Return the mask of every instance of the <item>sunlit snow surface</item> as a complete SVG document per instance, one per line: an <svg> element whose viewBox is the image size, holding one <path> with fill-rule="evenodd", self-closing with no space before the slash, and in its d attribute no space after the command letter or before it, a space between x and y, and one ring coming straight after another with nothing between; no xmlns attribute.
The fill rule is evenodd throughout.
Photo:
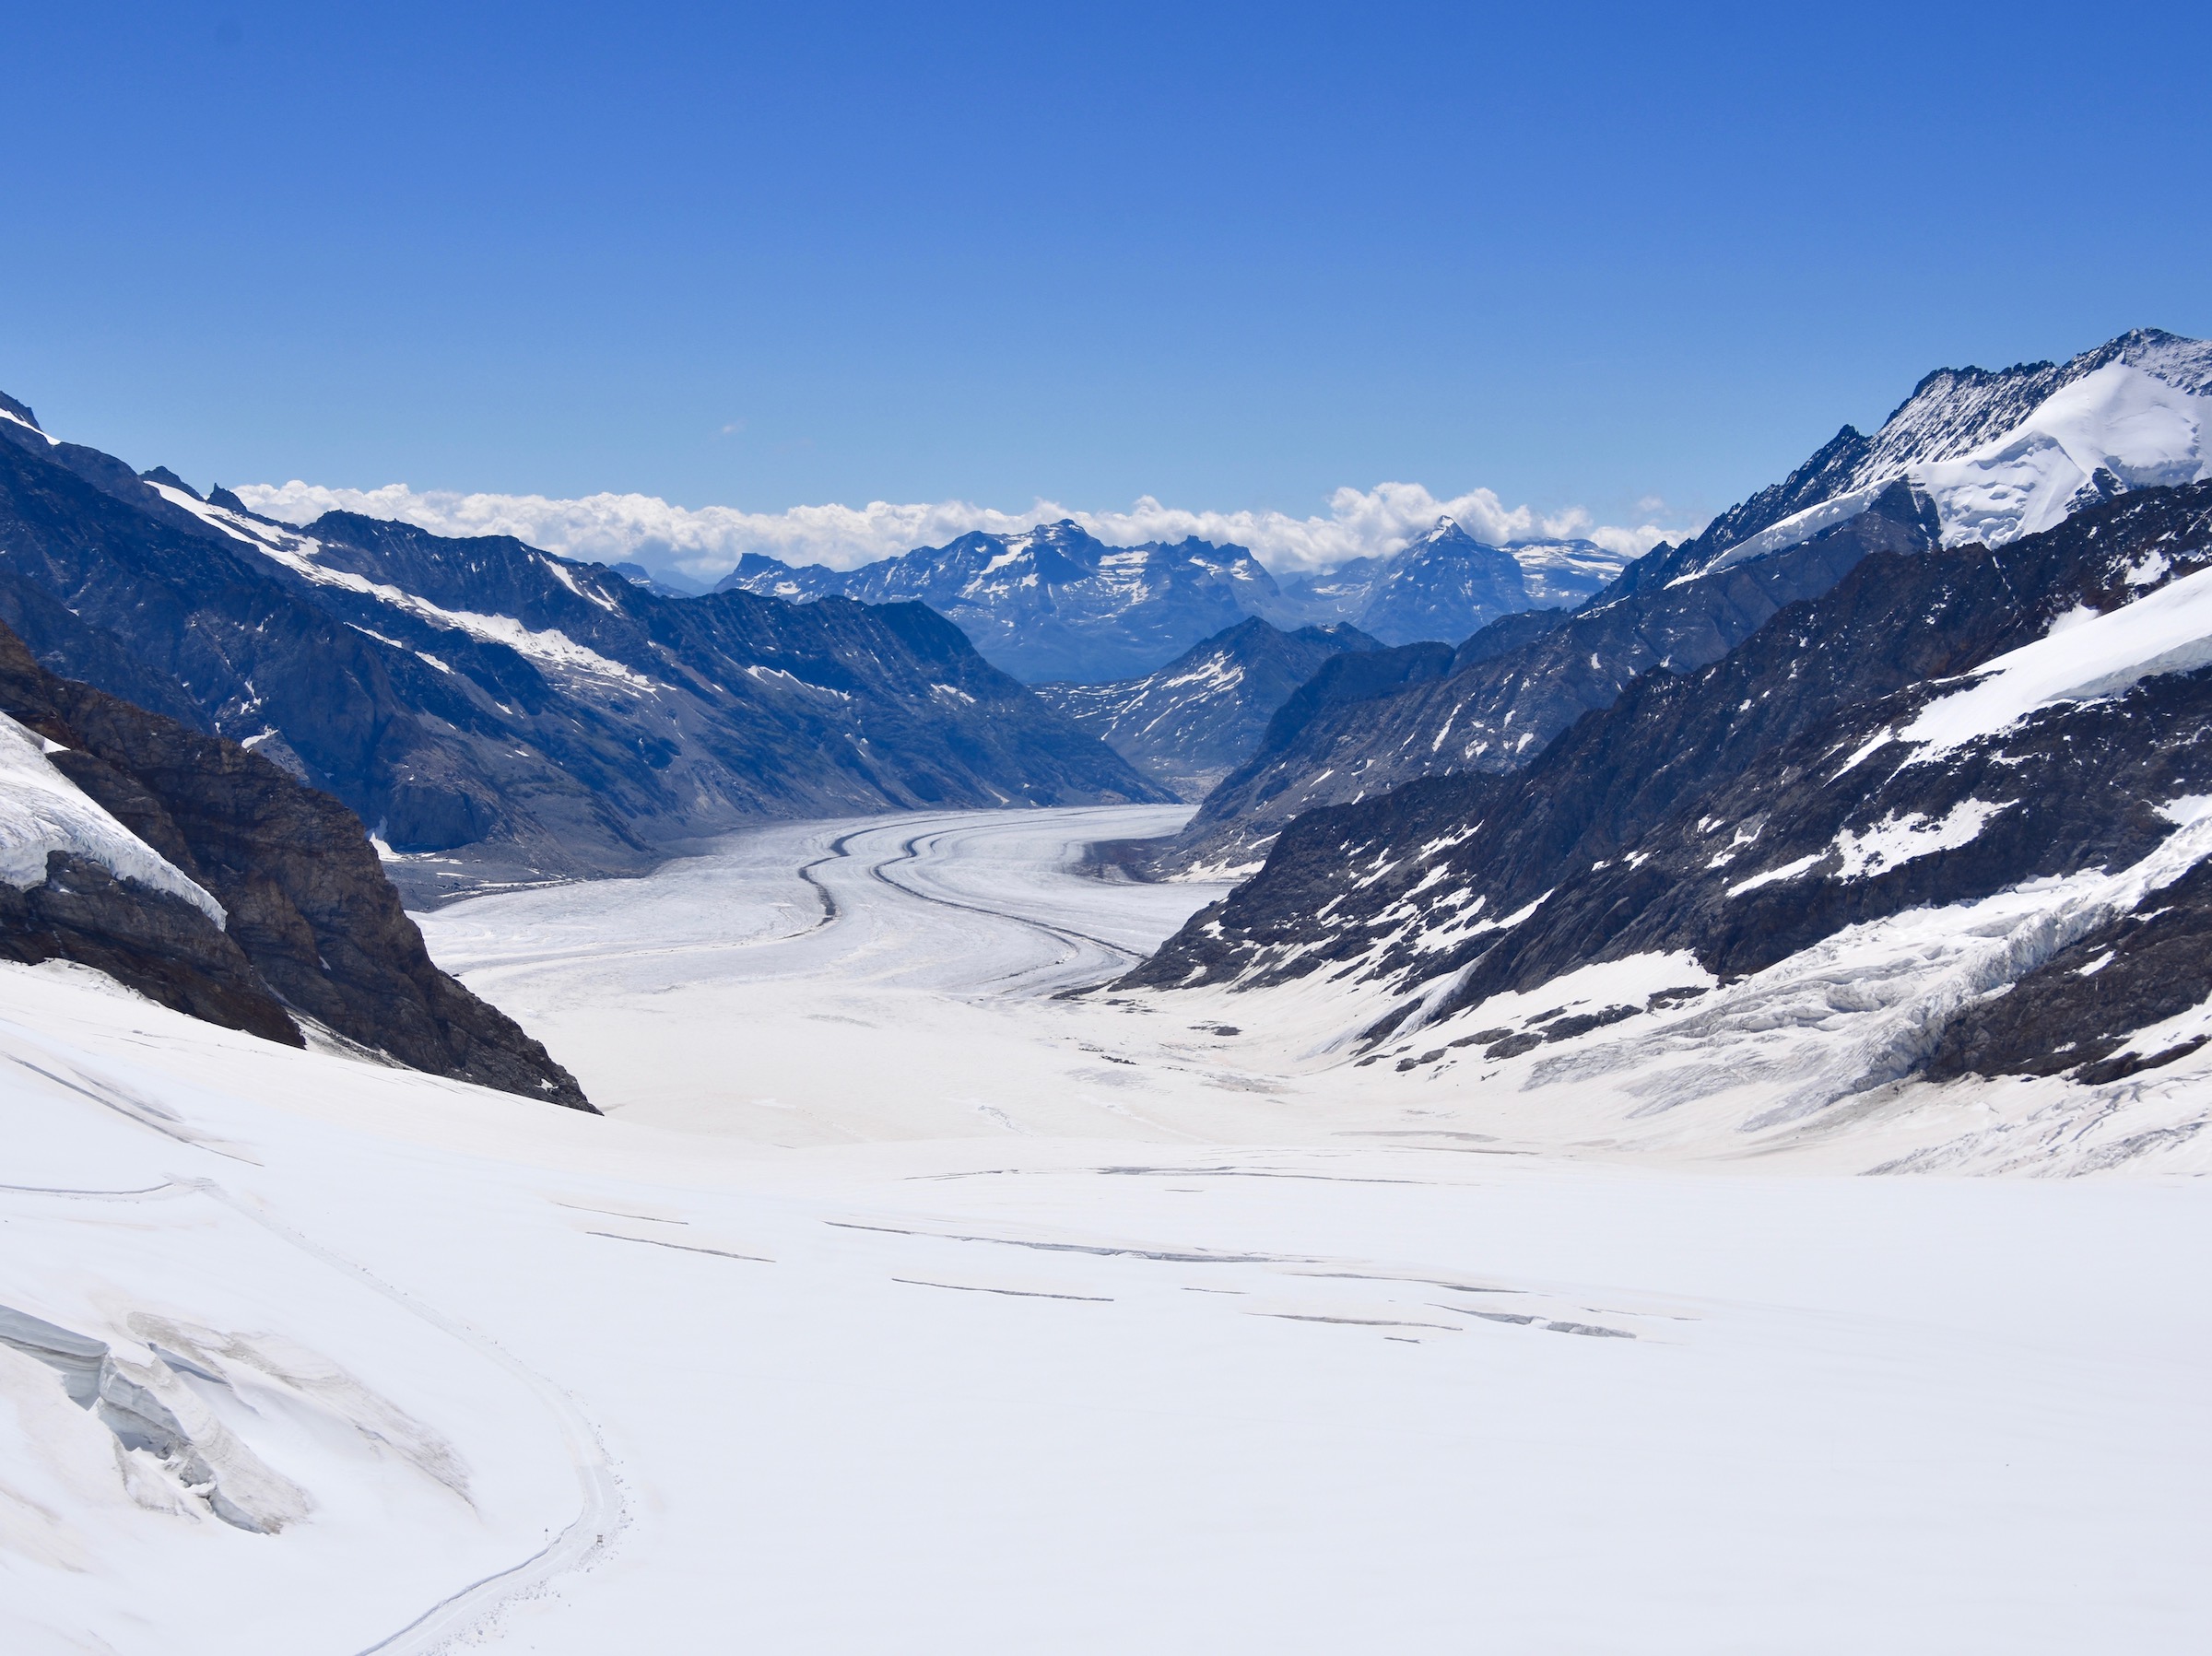
<svg viewBox="0 0 2212 1656"><path fill-rule="evenodd" d="M2212 403L2203 382L2210 349L2196 341L2176 341L2171 353L2105 364L2056 389L2008 429L1962 453L1947 450L1941 435L1913 429L1917 398L1900 412L1899 453L1883 452L1889 429L1850 489L1793 515L1728 548L1705 568L1721 569L1787 548L1865 510L1885 487L1909 477L1935 503L1946 546L2000 545L2057 525L2085 499L2103 491L2183 484L2212 476L2212 443L2206 442Z"/></svg>
<svg viewBox="0 0 2212 1656"><path fill-rule="evenodd" d="M1525 1086L1530 1064L1626 1037L1632 1023L1502 1067L1357 1068L1314 1045L1321 996L1055 997L1158 939L1212 892L1085 882L1063 871L1075 843L1170 828L1174 813L1137 810L929 817L773 829L653 877L477 900L427 918L433 950L536 1029L612 1113L605 1121L214 1029L150 1007L74 969L0 969L0 1305L77 1334L197 1401L178 1406L301 1493L306 1513L267 1535L237 1527L72 1400L56 1368L0 1344L0 1649L30 1651L299 1653L473 1648L553 1652L1893 1651L2185 1651L2202 1637L2211 1314L2194 1284L2212 1231L2204 1187L2162 1176L2068 1180L1840 1177L2031 1114L2056 1095L2041 1082L1883 1102L1841 1132L1744 1131L1744 1098L1635 1116L1606 1078ZM1678 982L1682 961L1599 967L1552 990L1593 1001ZM1849 945L1897 963L1940 947L1935 926ZM2185 1061L2157 1085L2204 1087Z"/></svg>
<svg viewBox="0 0 2212 1656"><path fill-rule="evenodd" d="M98 863L120 878L134 880L191 902L219 925L226 914L215 898L78 788L52 763L47 752L54 746L5 714L0 714L0 877L22 889L46 881L50 853L58 851Z"/></svg>

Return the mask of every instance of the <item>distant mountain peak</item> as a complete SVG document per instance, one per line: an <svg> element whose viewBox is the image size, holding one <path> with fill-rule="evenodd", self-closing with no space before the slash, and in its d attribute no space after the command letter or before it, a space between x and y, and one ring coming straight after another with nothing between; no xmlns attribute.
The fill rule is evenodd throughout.
<svg viewBox="0 0 2212 1656"><path fill-rule="evenodd" d="M50 444L54 440L45 433L29 405L0 392L0 417L18 425L25 427L47 439Z"/></svg>
<svg viewBox="0 0 2212 1656"><path fill-rule="evenodd" d="M1427 548L1448 546L1482 546L1486 545L1469 533L1453 518L1448 515L1441 515L1431 528L1406 544L1395 556L1400 557Z"/></svg>

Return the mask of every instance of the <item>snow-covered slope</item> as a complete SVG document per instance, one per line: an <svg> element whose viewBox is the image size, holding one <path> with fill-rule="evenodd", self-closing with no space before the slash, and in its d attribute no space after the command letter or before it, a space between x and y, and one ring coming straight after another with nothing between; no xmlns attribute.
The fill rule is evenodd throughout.
<svg viewBox="0 0 2212 1656"><path fill-rule="evenodd" d="M1737 540L1724 534L1688 570L1716 568L1778 551L1864 509L1886 485L1907 478L1933 499L1942 523L1944 545L1999 544L2053 526L2079 506L2128 489L2186 483L2212 476L2206 425L2212 413L2212 344L2140 329L2062 364L2036 363L2001 370L1944 370L1931 375L1821 487L1820 498Z"/></svg>
<svg viewBox="0 0 2212 1656"><path fill-rule="evenodd" d="M589 1108L574 1082L533 1039L433 966L359 820L326 793L306 787L265 756L45 671L12 630L0 624L0 958L25 964L64 960L95 969L167 1007L287 1045L334 1036L382 1059L552 1102Z"/></svg>

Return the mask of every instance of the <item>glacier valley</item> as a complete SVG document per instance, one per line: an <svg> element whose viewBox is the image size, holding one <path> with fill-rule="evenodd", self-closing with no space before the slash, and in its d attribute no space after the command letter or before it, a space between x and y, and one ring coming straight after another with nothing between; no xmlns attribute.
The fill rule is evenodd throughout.
<svg viewBox="0 0 2212 1656"><path fill-rule="evenodd" d="M2059 1078L1898 1084L1809 1113L1783 1106L1958 966L1959 926L1912 919L1849 936L1841 976L1809 951L1747 982L1702 1059L1738 1067L1665 1110L1607 1076L1665 1072L1669 1019L1713 1018L1717 996L1472 1072L1359 1061L1359 998L1322 976L1250 992L1106 987L1224 889L1079 875L1086 845L1174 832L1187 806L923 814L764 827L649 875L476 898L418 917L437 963L545 1039L605 1119L369 1061L313 1030L303 1051L170 1013L75 965L3 966L0 1220L0 1642L11 1650L176 1656L435 1651L1093 1652L2182 1650L2196 1648L2212 1312L2188 1284L2212 1239L2202 1106L2212 1048L2071 1104ZM1535 998L1599 1006L1698 985L1694 962L1639 957L1547 985ZM1888 984L1854 1004L1829 981Z"/></svg>

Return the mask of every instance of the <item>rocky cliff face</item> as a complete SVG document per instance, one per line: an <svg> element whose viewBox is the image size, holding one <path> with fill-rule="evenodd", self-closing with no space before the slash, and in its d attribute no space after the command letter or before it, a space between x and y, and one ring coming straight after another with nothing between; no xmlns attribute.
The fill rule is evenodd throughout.
<svg viewBox="0 0 2212 1656"><path fill-rule="evenodd" d="M958 629L914 605L800 605L740 593L668 599L598 566L569 563L504 537L456 540L340 513L301 531L253 517L232 498L203 499L160 473L140 478L113 458L49 440L18 404L0 427L0 612L46 664L253 749L341 799L408 861L394 870L424 899L483 878L529 879L639 869L668 844L766 816L818 816L942 805L1100 803L1159 797L1126 763L979 658Z"/></svg>
<svg viewBox="0 0 2212 1656"><path fill-rule="evenodd" d="M40 739L62 804L73 790L117 827L86 844L100 856L56 850L48 854L42 881L0 884L0 956L16 960L69 959L93 968L178 1011L298 1046L300 1016L410 1067L588 1110L576 1082L514 1023L433 966L358 819L347 808L242 746L47 672L13 632L0 628L0 712ZM166 869L169 890L150 882Z"/></svg>
<svg viewBox="0 0 2212 1656"><path fill-rule="evenodd" d="M1200 799L1257 746L1274 712L1335 655L1379 649L1374 640L1350 626L1308 627L1288 633L1254 617L1204 640L1171 664L1144 677L1101 685L1049 684L1034 687L1039 696L1099 737L1146 774L1183 799Z"/></svg>
<svg viewBox="0 0 2212 1656"><path fill-rule="evenodd" d="M1370 993L1361 1049L1413 1070L1438 1064L1518 1064L1527 1082L1618 1074L1655 1109L1726 1090L1783 1062L1804 1071L1768 1079L1805 1110L1908 1075L2067 1073L2093 1086L2177 1060L2212 1032L2190 1022L2212 999L2212 967L2197 945L2209 925L2212 781L2212 483L2119 498L2006 547L1865 555L1825 594L1784 607L1722 660L1688 674L1652 670L1516 772L1445 776L1302 816L1279 839L1263 874L1195 919L1128 981L1155 988L1224 982L1258 990L1321 971ZM1649 965L1648 994L1546 993L1554 983L1598 983L1630 962Z"/></svg>

